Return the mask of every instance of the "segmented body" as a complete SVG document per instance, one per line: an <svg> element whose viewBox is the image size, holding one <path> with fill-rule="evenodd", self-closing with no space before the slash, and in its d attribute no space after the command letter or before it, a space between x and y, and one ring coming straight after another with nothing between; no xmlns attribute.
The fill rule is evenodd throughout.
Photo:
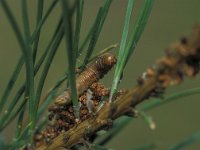
<svg viewBox="0 0 200 150"><path fill-rule="evenodd" d="M103 77L114 65L116 62L116 58L113 54L109 53L106 53L98 57L97 58L97 59L88 66L86 68L77 78L76 81L77 92L78 96L79 96L93 83L97 81ZM66 105L71 103L71 95L69 90L65 90L61 95L56 98L55 103L56 104L62 106L62 105Z"/></svg>

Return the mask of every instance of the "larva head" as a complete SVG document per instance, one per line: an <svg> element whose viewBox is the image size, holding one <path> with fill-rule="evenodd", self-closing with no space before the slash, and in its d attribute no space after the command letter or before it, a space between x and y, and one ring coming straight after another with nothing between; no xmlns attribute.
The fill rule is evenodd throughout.
<svg viewBox="0 0 200 150"><path fill-rule="evenodd" d="M114 66L112 65L116 64L117 60L115 56L113 54L107 53L107 57L105 59L105 64L110 66Z"/></svg>
<svg viewBox="0 0 200 150"><path fill-rule="evenodd" d="M117 60L115 56L113 54L109 53L104 53L106 54L101 55L97 61L98 61L98 67L101 68L108 68L108 69L112 68L115 63L116 65Z"/></svg>

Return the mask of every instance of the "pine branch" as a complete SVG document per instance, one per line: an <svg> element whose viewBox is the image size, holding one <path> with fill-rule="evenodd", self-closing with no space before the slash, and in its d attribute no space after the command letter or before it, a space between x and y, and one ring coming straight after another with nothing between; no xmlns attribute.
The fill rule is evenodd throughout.
<svg viewBox="0 0 200 150"><path fill-rule="evenodd" d="M167 49L165 56L158 60L156 62L153 66L147 69L138 80L138 84L131 90L117 99L112 103L106 103L102 108L97 114L96 117L92 117L78 124L69 130L61 134L54 139L50 144L46 145L42 145L36 149L38 150L42 150L46 149L50 150L57 149L61 147L69 148L74 145L81 142L83 139L87 140L90 136L94 134L98 131L107 129L111 127L112 121L123 115L128 115L134 116L134 107L138 104L142 102L152 96L157 97L164 92L166 88L172 85L176 85L182 82L185 76L193 77L199 72L200 66L200 26L195 26L192 33L191 37L187 38L183 38L178 42L174 44Z"/></svg>

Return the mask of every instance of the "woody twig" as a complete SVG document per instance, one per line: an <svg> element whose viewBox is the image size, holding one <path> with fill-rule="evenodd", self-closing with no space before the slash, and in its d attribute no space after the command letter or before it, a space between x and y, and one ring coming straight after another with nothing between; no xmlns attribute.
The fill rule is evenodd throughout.
<svg viewBox="0 0 200 150"><path fill-rule="evenodd" d="M142 102L152 96L158 96L165 91L167 87L178 84L182 82L185 76L194 77L198 72L200 68L200 26L195 26L191 36L187 38L185 37L171 46L166 50L165 56L158 60L156 62L152 67L148 68L138 80L138 84L131 90L125 94L119 97L113 102L112 106L107 102L97 114L96 117L92 116L84 121L78 124L69 130L59 135L49 144L44 144L39 146L36 150L42 150L46 149L50 150L57 149L61 147L69 148L85 139L85 140L98 131L105 129L110 128L113 120L124 115L134 113L133 108L138 104Z"/></svg>

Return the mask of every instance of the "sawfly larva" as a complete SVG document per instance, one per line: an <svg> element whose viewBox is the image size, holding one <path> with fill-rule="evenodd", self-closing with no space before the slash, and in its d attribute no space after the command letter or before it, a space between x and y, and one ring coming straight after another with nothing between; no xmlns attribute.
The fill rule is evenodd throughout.
<svg viewBox="0 0 200 150"><path fill-rule="evenodd" d="M116 62L117 61L115 56L113 54L109 53L105 53L98 57L97 58L97 59L88 66L86 67L84 71L80 73L81 74L77 77L76 81L77 95L80 96L84 91L88 89L88 87L92 85L92 83L96 82L100 79L113 67ZM70 104L72 102L71 99L71 95L69 90L65 90L61 95L56 98L55 103L57 105L61 106Z"/></svg>

